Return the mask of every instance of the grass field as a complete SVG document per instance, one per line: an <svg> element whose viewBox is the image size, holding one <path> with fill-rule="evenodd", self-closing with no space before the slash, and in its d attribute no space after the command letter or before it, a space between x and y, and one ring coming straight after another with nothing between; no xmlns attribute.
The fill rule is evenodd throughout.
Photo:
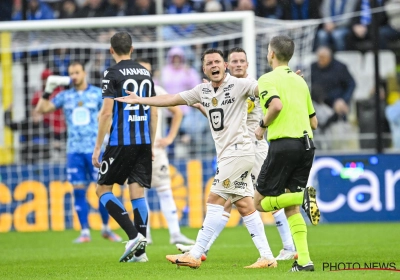
<svg viewBox="0 0 400 280"><path fill-rule="evenodd" d="M288 273L293 261L280 261L277 269L244 269L243 267L256 261L258 254L246 229L241 226L224 230L209 253L208 259L197 271L184 267L179 269L165 260L165 254L178 253L174 246L169 244L168 230L152 230L154 244L147 247L147 252L150 262L146 263L118 263L119 257L123 252L124 244L110 242L102 239L99 232L92 231L92 242L85 244L73 244L72 240L77 237L78 231L31 233L21 233L13 232L0 234L0 279L253 279L400 279L400 272L388 271L343 271L335 272L323 271L323 262L357 262L361 264L373 262L381 263L394 262L397 269L400 269L400 244L398 240L400 224L395 223L355 224L321 225L308 228L311 257L314 262L316 271L312 273ZM276 227L267 226L266 230L269 242L274 253L277 254L281 248L281 243ZM184 228L183 232L194 239L198 230ZM123 231L117 231L123 236Z"/></svg>

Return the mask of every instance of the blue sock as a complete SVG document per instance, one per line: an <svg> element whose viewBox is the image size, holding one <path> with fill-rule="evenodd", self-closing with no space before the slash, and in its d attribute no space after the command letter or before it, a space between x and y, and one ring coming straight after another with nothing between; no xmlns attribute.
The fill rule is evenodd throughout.
<svg viewBox="0 0 400 280"><path fill-rule="evenodd" d="M104 205L100 202L99 205L99 210L101 217L103 225L108 225L109 218L109 214L107 210Z"/></svg>
<svg viewBox="0 0 400 280"><path fill-rule="evenodd" d="M107 203L111 200L112 201L117 205L123 210L125 210L125 208L120 201L120 200L117 199L112 192L106 192L108 193L104 193L100 198L100 201L103 206L106 207Z"/></svg>
<svg viewBox="0 0 400 280"><path fill-rule="evenodd" d="M139 233L146 237L147 230L148 216L148 210L146 201L144 197L132 200L131 201L134 214L134 223L135 227ZM143 250L138 250L135 254L135 256L139 256L145 252L144 248Z"/></svg>
<svg viewBox="0 0 400 280"><path fill-rule="evenodd" d="M81 229L87 229L89 228L88 221L88 204L86 198L86 190L84 189L74 189L74 195L75 205L74 203L75 210L78 216L81 227Z"/></svg>
<svg viewBox="0 0 400 280"><path fill-rule="evenodd" d="M100 203L106 208L108 212L120 226L125 232L130 240L131 240L137 237L138 232L130 219L128 213L120 201L114 196L112 192L108 192L103 194L100 198Z"/></svg>

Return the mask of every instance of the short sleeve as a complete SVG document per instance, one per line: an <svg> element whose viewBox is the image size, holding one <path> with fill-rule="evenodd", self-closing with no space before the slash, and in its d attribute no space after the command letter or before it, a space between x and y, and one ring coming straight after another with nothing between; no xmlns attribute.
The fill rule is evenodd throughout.
<svg viewBox="0 0 400 280"><path fill-rule="evenodd" d="M263 109L264 110L268 108L269 104L273 98L280 98L279 94L275 85L269 78L268 75L264 75L259 78L258 83L258 89L259 93L260 103Z"/></svg>
<svg viewBox="0 0 400 280"><path fill-rule="evenodd" d="M309 117L310 118L314 117L316 114L312 101L311 96L311 95L308 91L307 100L307 105Z"/></svg>
<svg viewBox="0 0 400 280"><path fill-rule="evenodd" d="M64 101L65 91L63 91L61 92L54 97L51 101L57 109L61 108L64 104Z"/></svg>
<svg viewBox="0 0 400 280"><path fill-rule="evenodd" d="M101 84L102 94L102 98L115 98L116 96L116 88L115 86L116 82L113 71L109 70L107 70L104 72L104 76L102 80L102 86Z"/></svg>
<svg viewBox="0 0 400 280"><path fill-rule="evenodd" d="M190 90L179 93L179 94L186 102L188 106L201 102L200 93L201 92L200 87L203 85L199 85L194 88Z"/></svg>

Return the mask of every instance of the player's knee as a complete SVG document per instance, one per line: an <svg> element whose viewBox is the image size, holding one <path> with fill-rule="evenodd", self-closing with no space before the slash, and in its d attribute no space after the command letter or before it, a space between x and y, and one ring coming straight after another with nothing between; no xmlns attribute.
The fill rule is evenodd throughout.
<svg viewBox="0 0 400 280"><path fill-rule="evenodd" d="M112 190L112 186L98 185L96 185L96 195L100 198L103 194L107 192L111 192Z"/></svg>

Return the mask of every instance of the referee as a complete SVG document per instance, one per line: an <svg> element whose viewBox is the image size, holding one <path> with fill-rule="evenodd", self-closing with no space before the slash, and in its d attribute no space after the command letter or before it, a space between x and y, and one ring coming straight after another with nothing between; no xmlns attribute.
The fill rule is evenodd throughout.
<svg viewBox="0 0 400 280"><path fill-rule="evenodd" d="M274 211L284 208L298 254L298 260L294 262L291 271L314 271L314 266L309 255L307 240L307 229L305 221L300 213L299 206L301 205L314 225L318 224L320 215L316 201L316 190L312 187L306 187L309 174L312 166L314 155L313 135L312 130L317 128L318 123L308 87L304 79L297 75L287 66L294 52L294 41L286 36L277 36L272 38L269 44L267 60L274 70L262 76L258 79L260 102L264 115L255 131L257 139L261 140L268 127L268 139L270 146L267 157L261 169L256 188L254 200L257 210L264 212Z"/></svg>

